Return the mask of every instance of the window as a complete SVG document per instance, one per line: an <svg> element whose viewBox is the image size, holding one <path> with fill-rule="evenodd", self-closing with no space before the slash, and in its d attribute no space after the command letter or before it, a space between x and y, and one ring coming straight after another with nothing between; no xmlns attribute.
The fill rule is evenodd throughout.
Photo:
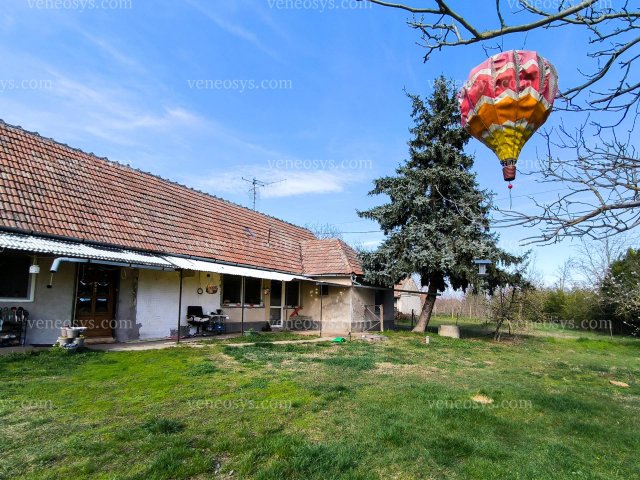
<svg viewBox="0 0 640 480"><path fill-rule="evenodd" d="M260 305L262 302L262 281L261 279L246 277L245 280L245 285L244 300L245 304L252 305Z"/></svg>
<svg viewBox="0 0 640 480"><path fill-rule="evenodd" d="M238 305L242 303L242 277L233 275L223 275L222 289L223 297L223 304L228 305ZM260 279L245 277L244 288L244 301L245 305L262 305L262 280Z"/></svg>
<svg viewBox="0 0 640 480"><path fill-rule="evenodd" d="M285 306L290 307L296 307L300 305L300 283L296 281L291 282L287 282L285 290Z"/></svg>
<svg viewBox="0 0 640 480"><path fill-rule="evenodd" d="M223 304L237 304L241 303L241 285L242 278L239 276L227 275L223 275L222 290L223 288Z"/></svg>
<svg viewBox="0 0 640 480"><path fill-rule="evenodd" d="M320 285L320 295L323 296L328 296L329 294L329 285Z"/></svg>
<svg viewBox="0 0 640 480"><path fill-rule="evenodd" d="M29 272L29 268L31 264L31 257L23 254L15 254L9 253L0 255L0 298L13 299L20 299L24 300L31 299L31 276Z"/></svg>

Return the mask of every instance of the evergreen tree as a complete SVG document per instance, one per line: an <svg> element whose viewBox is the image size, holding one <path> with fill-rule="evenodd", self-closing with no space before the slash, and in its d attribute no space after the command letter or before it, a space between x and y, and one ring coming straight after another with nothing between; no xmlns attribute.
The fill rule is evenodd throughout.
<svg viewBox="0 0 640 480"><path fill-rule="evenodd" d="M387 195L391 202L359 213L361 217L377 221L387 238L376 251L362 254L366 281L391 286L414 273L420 274L422 286L428 286L426 301L414 331L424 332L429 323L438 292L442 292L448 287L465 290L477 279L477 267L472 260L480 258L493 260L488 280L490 289L497 286L501 277L495 266L499 264L508 265L519 262L518 258L508 254L497 247L497 236L489 232L490 193L480 189L472 172L473 158L462 151L471 137L461 126L456 94L453 87L442 76L435 82L433 95L425 102L418 95L410 95L414 125L410 130L413 137L409 142L410 159L396 169L397 175L376 179L370 195Z"/></svg>

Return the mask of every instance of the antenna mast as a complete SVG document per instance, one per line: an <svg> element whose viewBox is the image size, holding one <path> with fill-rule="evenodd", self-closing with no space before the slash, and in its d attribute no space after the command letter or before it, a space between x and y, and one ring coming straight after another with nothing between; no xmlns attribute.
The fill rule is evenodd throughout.
<svg viewBox="0 0 640 480"><path fill-rule="evenodd" d="M279 183L285 180L281 180L273 182L265 182L258 179L254 177L252 179L248 179L244 177L241 179L251 184L251 186L249 191L252 196L252 208L255 212L256 208L256 204L259 188L263 188L267 186Z"/></svg>

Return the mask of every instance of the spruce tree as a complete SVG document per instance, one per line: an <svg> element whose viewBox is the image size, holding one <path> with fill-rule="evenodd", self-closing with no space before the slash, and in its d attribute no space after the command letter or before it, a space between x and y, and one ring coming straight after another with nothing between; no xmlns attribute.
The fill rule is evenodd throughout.
<svg viewBox="0 0 640 480"><path fill-rule="evenodd" d="M477 280L477 267L472 261L479 258L492 260L494 265L490 269L489 287L496 286L499 276L495 266L499 264L507 265L517 262L518 258L508 254L497 247L497 236L489 231L489 214L491 207L491 195L485 190L481 190L472 171L473 158L464 152L464 147L471 137L461 126L456 94L453 87L442 76L435 81L433 94L426 102L417 95L410 95L414 125L410 130L412 138L408 143L410 158L395 170L397 175L374 179L374 188L369 195L387 195L390 202L359 213L361 217L377 221L387 238L376 251L362 254L366 281L391 286L415 273L419 274L423 288L427 287L427 298L414 331L424 332L428 326L438 293L449 287L455 290L465 290Z"/></svg>

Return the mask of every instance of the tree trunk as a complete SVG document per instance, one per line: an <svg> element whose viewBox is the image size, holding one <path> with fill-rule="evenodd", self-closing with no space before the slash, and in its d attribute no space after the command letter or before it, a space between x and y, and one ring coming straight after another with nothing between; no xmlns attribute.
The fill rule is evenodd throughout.
<svg viewBox="0 0 640 480"><path fill-rule="evenodd" d="M434 284L434 282L430 282L429 291L428 289L427 298L421 312L418 322L412 331L419 333L424 333L430 321L435 303L437 298L437 289Z"/></svg>

